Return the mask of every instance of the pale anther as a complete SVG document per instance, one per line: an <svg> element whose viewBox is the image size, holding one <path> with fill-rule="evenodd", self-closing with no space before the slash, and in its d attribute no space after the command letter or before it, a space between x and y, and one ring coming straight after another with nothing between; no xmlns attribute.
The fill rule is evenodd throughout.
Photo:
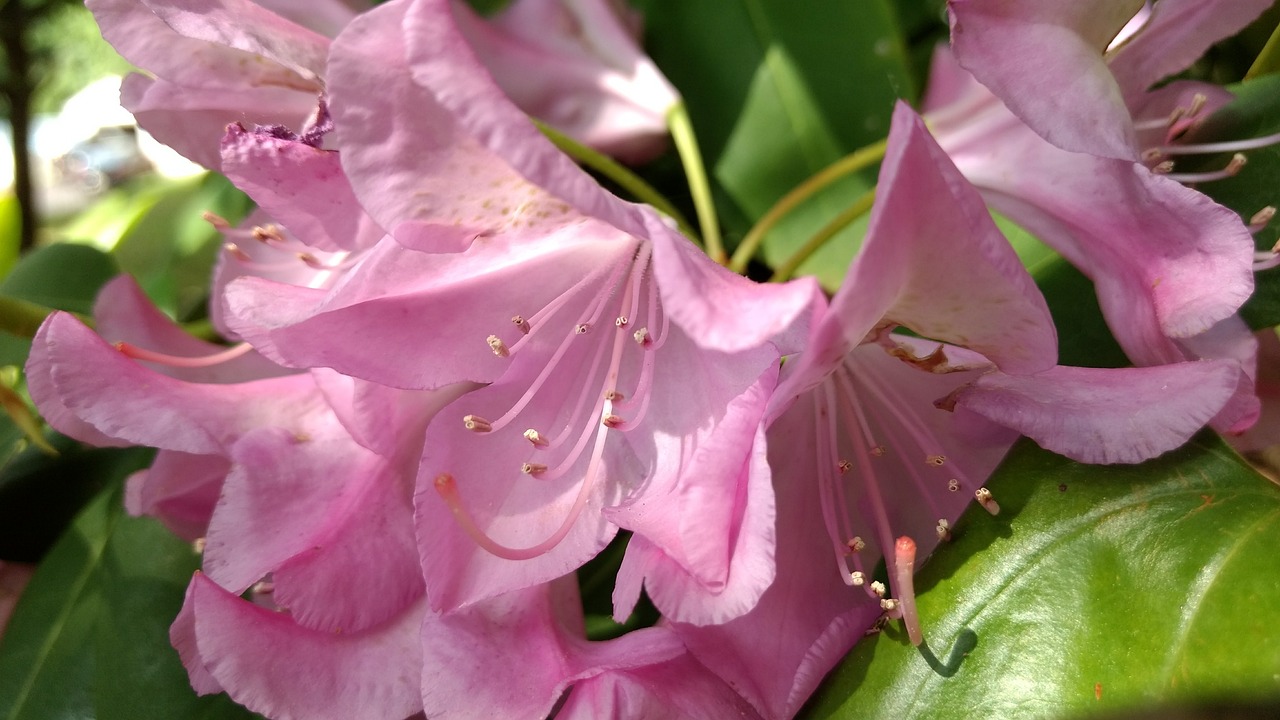
<svg viewBox="0 0 1280 720"><path fill-rule="evenodd" d="M886 587L881 581L873 581L870 587L873 593L878 597L884 598Z"/></svg>
<svg viewBox="0 0 1280 720"><path fill-rule="evenodd" d="M929 455L926 459L927 464L940 467L944 465L946 461L945 456L941 455Z"/></svg>
<svg viewBox="0 0 1280 720"><path fill-rule="evenodd" d="M523 436L535 446L542 447L549 445L549 441L535 429L530 428L524 431Z"/></svg>
<svg viewBox="0 0 1280 720"><path fill-rule="evenodd" d="M618 328L622 328L629 324L629 320L626 316L620 316L615 319L615 324Z"/></svg>
<svg viewBox="0 0 1280 720"><path fill-rule="evenodd" d="M610 390L605 392L604 399L615 402L619 402L625 399L624 394L616 390Z"/></svg>
<svg viewBox="0 0 1280 720"><path fill-rule="evenodd" d="M504 358L509 356L509 350L503 341L495 335L491 335L487 337L486 341L492 351L496 356Z"/></svg>
<svg viewBox="0 0 1280 720"><path fill-rule="evenodd" d="M891 613L898 609L898 600L891 598L881 599L881 606L883 610Z"/></svg>
<svg viewBox="0 0 1280 720"><path fill-rule="evenodd" d="M527 334L530 332L530 325L524 317L520 315L512 316L512 322L522 333Z"/></svg>
<svg viewBox="0 0 1280 720"><path fill-rule="evenodd" d="M1152 167L1152 173L1163 175L1173 172L1175 165L1173 160L1165 160L1158 163Z"/></svg>
<svg viewBox="0 0 1280 720"><path fill-rule="evenodd" d="M602 418L602 424L610 428L619 428L625 421L621 417L611 413L605 413Z"/></svg>
<svg viewBox="0 0 1280 720"><path fill-rule="evenodd" d="M216 229L220 231L225 231L231 228L231 224L224 218L210 211L206 211L202 213L202 219L210 224Z"/></svg>
<svg viewBox="0 0 1280 720"><path fill-rule="evenodd" d="M1276 213L1276 208L1272 206L1268 206L1261 209L1250 218L1249 225L1260 229L1271 221L1274 217Z"/></svg>
<svg viewBox="0 0 1280 720"><path fill-rule="evenodd" d="M224 244L224 250L237 259L243 262L251 262L252 258L235 244L229 242Z"/></svg>
<svg viewBox="0 0 1280 720"><path fill-rule="evenodd" d="M475 415L466 415L463 419L464 427L468 430L482 433L491 431L492 427L490 422L479 416Z"/></svg>
<svg viewBox="0 0 1280 720"><path fill-rule="evenodd" d="M859 552L865 548L865 543L860 536L856 536L849 540L846 544L850 552Z"/></svg>
<svg viewBox="0 0 1280 720"><path fill-rule="evenodd" d="M637 343L643 346L648 344L649 340L649 332L647 328L642 327L633 333L633 337Z"/></svg>
<svg viewBox="0 0 1280 720"><path fill-rule="evenodd" d="M870 454L877 457L884 456L886 453L886 447L882 445L878 445L870 449Z"/></svg>
<svg viewBox="0 0 1280 720"><path fill-rule="evenodd" d="M267 242L271 241L284 242L284 237L280 228L272 223L264 226L257 226L252 229L251 234L253 238L261 242Z"/></svg>
<svg viewBox="0 0 1280 720"><path fill-rule="evenodd" d="M587 333L590 328L590 324L580 324L575 327L575 333L581 335Z"/></svg>
<svg viewBox="0 0 1280 720"><path fill-rule="evenodd" d="M975 497L980 504L992 515L997 515L1001 509L995 500L990 490L985 487L981 487L975 493Z"/></svg>
<svg viewBox="0 0 1280 720"><path fill-rule="evenodd" d="M946 542L952 539L949 522L944 518L938 520L936 531L939 540Z"/></svg>
<svg viewBox="0 0 1280 720"><path fill-rule="evenodd" d="M274 590L274 583L270 581L259 581L249 588L253 594L271 594Z"/></svg>
<svg viewBox="0 0 1280 720"><path fill-rule="evenodd" d="M852 463L847 460L840 460L837 466L840 473L844 474L848 472L852 469Z"/></svg>
<svg viewBox="0 0 1280 720"><path fill-rule="evenodd" d="M197 554L202 554L205 550L207 542L206 538L202 537L195 539L192 543L192 550Z"/></svg>
<svg viewBox="0 0 1280 720"><path fill-rule="evenodd" d="M1237 174L1247 163L1247 156L1242 153L1235 153L1223 172L1229 175Z"/></svg>
<svg viewBox="0 0 1280 720"><path fill-rule="evenodd" d="M548 469L545 464L524 462L521 466L521 472L525 474L536 475L544 472Z"/></svg>
<svg viewBox="0 0 1280 720"><path fill-rule="evenodd" d="M953 478L948 481L948 490L952 492L957 492L960 488L960 483L958 479Z"/></svg>
<svg viewBox="0 0 1280 720"><path fill-rule="evenodd" d="M855 571L850 574L850 579L853 586L859 587L865 585L865 574L860 571Z"/></svg>

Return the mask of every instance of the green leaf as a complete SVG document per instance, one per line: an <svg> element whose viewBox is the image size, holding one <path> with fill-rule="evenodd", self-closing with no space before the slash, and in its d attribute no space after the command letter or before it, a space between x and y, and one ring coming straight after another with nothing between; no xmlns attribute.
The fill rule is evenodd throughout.
<svg viewBox="0 0 1280 720"><path fill-rule="evenodd" d="M110 279L119 273L119 269L110 257L92 247L70 244L56 244L41 248L23 258L8 276L0 284L0 295L16 298L52 308L87 314L91 313L93 301L99 289Z"/></svg>
<svg viewBox="0 0 1280 720"><path fill-rule="evenodd" d="M0 644L0 719L15 720L92 717L92 653L86 652L102 602L93 578L120 510L115 493L104 493L84 511L38 569L22 595Z"/></svg>
<svg viewBox="0 0 1280 720"><path fill-rule="evenodd" d="M932 558L916 577L920 614L928 647L913 648L896 622L859 644L829 679L805 714L809 718L926 717L941 719L1070 717L1170 702L1186 703L1214 697L1265 698L1280 692L1280 646L1273 631L1280 619L1279 577L1280 489L1256 473L1217 437L1204 433L1182 449L1142 465L1101 467L1077 464L1022 441L989 483L1003 511L994 519L975 506L956 524L957 538Z"/></svg>
<svg viewBox="0 0 1280 720"><path fill-rule="evenodd" d="M740 238L754 221L790 188L851 151L884 138L895 98L915 96L917 89L892 4L887 0L868 0L854 4L833 4L816 0L644 0L638 3L646 12L648 50L685 98L707 161L721 189L740 211L726 213L726 237ZM862 194L875 179L869 172L799 210L792 225L777 227L765 242L767 258L776 263ZM847 241L840 250L817 255L800 272L813 272L830 285L843 274L853 250Z"/></svg>
<svg viewBox="0 0 1280 720"><path fill-rule="evenodd" d="M61 435L53 435L52 443L59 454L53 458L37 448L29 448L9 459L0 471L0 559L35 562L41 559L85 505L113 481L147 465L151 451L89 448Z"/></svg>
<svg viewBox="0 0 1280 720"><path fill-rule="evenodd" d="M169 627L181 607L186 587L200 560L189 544L181 541L152 518L120 517L103 554L100 573L102 580L101 614L93 640L95 644L94 703L96 717L147 720L237 718L258 717L233 702L224 694L200 698L193 693L186 671L169 642Z"/></svg>
<svg viewBox="0 0 1280 720"><path fill-rule="evenodd" d="M131 720L138 718L256 718L224 696L196 697L177 655L168 642L168 628L182 603L184 589L198 562L190 547L150 519L127 517L122 506L122 488L118 476L78 517L38 569L21 598L0 645L0 717L4 720L43 720L47 718L89 718ZM150 451L125 451L144 458Z"/></svg>

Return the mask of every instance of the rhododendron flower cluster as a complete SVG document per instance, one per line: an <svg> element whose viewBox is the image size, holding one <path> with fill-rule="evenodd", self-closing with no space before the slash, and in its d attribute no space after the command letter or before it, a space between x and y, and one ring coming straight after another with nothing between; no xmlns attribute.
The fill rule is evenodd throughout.
<svg viewBox="0 0 1280 720"><path fill-rule="evenodd" d="M917 615L912 575L972 503L1000 512L986 481L1019 435L1082 463L1139 463L1177 447L1206 425L1239 434L1258 420L1256 342L1235 314L1252 290L1255 257L1250 225L1187 184L1202 180L1166 163L1186 149L1186 123L1223 105L1222 90L1202 84L1155 85L1268 4L1164 1L1129 39L1107 48L1142 4L951 0L953 50L938 52L924 118L902 102L895 108L868 232L839 290L828 300L811 277L764 285L719 267L656 208L619 198L550 141L533 117L582 144L634 163L660 153L678 94L639 48L633 18L605 0L518 0L490 19L453 0L394 0L360 12L337 0L310 6L243 0L89 0L106 37L151 77L131 76L122 100L155 136L228 178L258 206L243 224L209 215L225 241L212 284L210 316L228 346L195 339L160 314L130 278L115 279L98 298L95 330L68 313L53 313L37 333L27 368L32 398L53 428L91 445L158 447L155 463L127 481L128 511L153 516L204 553L169 635L197 694L220 693L269 718L432 717L793 717L830 668L878 621L901 621L914 645L930 632ZM1136 368L1102 369L1059 365L1057 331L1045 300L988 213L988 204L1033 231L1094 280L1104 314ZM625 541L612 590L614 620L624 627L650 601L661 619L607 640L588 639L576 571Z"/></svg>

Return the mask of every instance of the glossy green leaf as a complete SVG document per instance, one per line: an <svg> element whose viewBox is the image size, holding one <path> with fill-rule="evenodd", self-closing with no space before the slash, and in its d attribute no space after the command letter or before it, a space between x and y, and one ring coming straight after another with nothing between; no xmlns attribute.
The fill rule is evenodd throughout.
<svg viewBox="0 0 1280 720"><path fill-rule="evenodd" d="M102 720L149 718L255 718L224 696L197 697L191 689L184 669L168 642L168 628L182 603L184 589L199 560L189 547L150 519L128 517L123 511L121 486L117 478L78 517L38 569L21 598L0 645L0 718L7 720L43 720L47 718L98 718ZM133 450L124 452L145 458L149 451Z"/></svg>
<svg viewBox="0 0 1280 720"><path fill-rule="evenodd" d="M1003 511L996 518L975 507L956 524L957 539L937 553L916 576L920 612L928 647L913 648L896 622L860 643L826 683L805 714L810 718L1071 718L1159 703L1186 703L1214 697L1263 698L1280 694L1280 644L1275 639L1280 616L1280 552L1280 488L1258 475L1217 437L1205 433L1182 449L1140 466L1080 466L1022 441L989 483Z"/></svg>

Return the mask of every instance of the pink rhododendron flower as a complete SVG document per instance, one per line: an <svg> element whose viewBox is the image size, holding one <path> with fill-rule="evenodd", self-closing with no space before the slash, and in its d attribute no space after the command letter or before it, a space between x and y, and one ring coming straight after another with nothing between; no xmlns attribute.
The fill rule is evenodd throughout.
<svg viewBox="0 0 1280 720"><path fill-rule="evenodd" d="M155 76L130 75L121 87L122 103L154 137L208 168L219 169L218 139L229 122L298 128L314 110L316 99L325 92L325 65L330 40L369 5L331 0L300 2L296 0L88 0L106 39L129 61ZM480 19L460 0L453 3L480 56L521 108L583 143L628 160L644 160L658 153L665 144L665 116L679 97L642 51L607 0L517 0L493 20Z"/></svg>
<svg viewBox="0 0 1280 720"><path fill-rule="evenodd" d="M711 622L747 611L772 578L772 501L759 422L776 375L779 352L773 343L814 300L814 284L761 287L715 266L652 210L614 198L549 143L507 99L458 33L449 2L402 2L388 3L354 21L334 43L329 66L329 99L342 168L366 213L391 235L367 251L331 289L309 288L252 276L227 287L227 321L234 332L274 359L292 368L326 367L385 386L421 390L464 380L489 384L449 408L428 430L419 475L417 522L429 598L436 609L456 608L560 577L598 553L622 526L633 531L625 582L638 593L642 579L663 612L690 622Z"/></svg>
<svg viewBox="0 0 1280 720"><path fill-rule="evenodd" d="M898 105L866 241L826 314L813 326L808 347L788 364L770 410L769 438L778 500L778 578L751 613L715 627L676 626L695 657L740 690L765 717L791 717L830 667L882 613L903 618L913 644L922 642L911 581L914 568L949 531L961 512L975 498L994 513L999 506L982 484L1020 431L1054 451L1088 462L1138 462L1180 445L1214 415L1233 393L1238 370L1232 363L1204 361L1152 368L1097 370L1056 366L1056 335L1044 300L988 215L981 198L956 170L913 112ZM881 557L889 567L891 589L871 580ZM899 324L930 340L889 333Z"/></svg>
<svg viewBox="0 0 1280 720"><path fill-rule="evenodd" d="M960 67L945 49L936 52L930 91L925 103L932 130L966 178L980 189L989 204L1045 241L1094 281L1101 309L1118 342L1135 365L1152 366L1202 357L1235 359L1250 367L1249 333L1233 314L1252 290L1253 241L1249 230L1235 213L1169 177L1151 172L1139 162L1063 150L1042 138ZM1257 418L1257 403L1248 372L1242 375L1238 393L1213 424L1223 431L1244 429Z"/></svg>

